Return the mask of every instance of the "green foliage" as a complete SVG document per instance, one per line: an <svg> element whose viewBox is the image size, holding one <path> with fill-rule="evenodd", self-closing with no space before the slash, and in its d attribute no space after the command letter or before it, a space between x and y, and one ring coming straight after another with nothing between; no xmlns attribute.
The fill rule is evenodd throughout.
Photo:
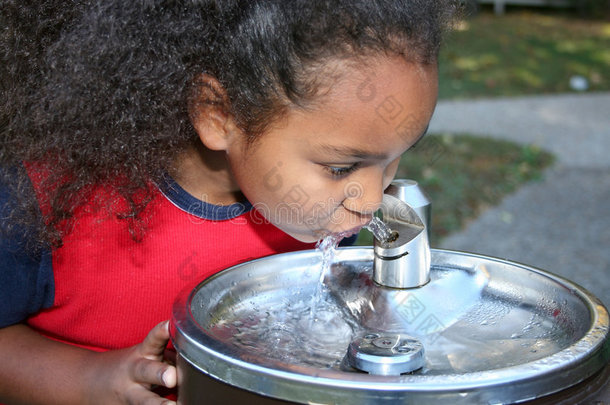
<svg viewBox="0 0 610 405"><path fill-rule="evenodd" d="M415 148L403 154L396 178L414 179L422 186L432 202L431 244L435 245L445 236L462 228L465 223L474 218L487 207L496 205L507 195L526 182L540 179L542 170L553 162L553 156L533 145L520 145L508 141L464 135L439 134L441 135L427 135ZM369 245L373 242L369 232L362 231L357 244Z"/></svg>
<svg viewBox="0 0 610 405"><path fill-rule="evenodd" d="M441 98L463 98L487 96L510 96L574 91L570 88L570 77L582 76L588 80L590 91L610 91L610 22L601 20L587 20L552 14L517 12L499 16L488 13L482 13L459 23L449 35L440 57L440 83L439 94Z"/></svg>

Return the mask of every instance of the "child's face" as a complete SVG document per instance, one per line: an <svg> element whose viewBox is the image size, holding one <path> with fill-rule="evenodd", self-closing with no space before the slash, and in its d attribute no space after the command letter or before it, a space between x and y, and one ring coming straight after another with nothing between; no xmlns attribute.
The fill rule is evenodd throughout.
<svg viewBox="0 0 610 405"><path fill-rule="evenodd" d="M366 68L348 68L327 93L319 96L320 101L310 110L295 109L288 112L287 116L267 131L252 145L247 147L243 137L233 139L227 151L232 173L244 194L265 218L287 233L302 241L313 242L331 233L354 233L369 222L381 202L383 192L395 175L401 155L423 135L432 116L437 97L437 71L435 66L424 66L408 63L400 58L378 58Z"/></svg>

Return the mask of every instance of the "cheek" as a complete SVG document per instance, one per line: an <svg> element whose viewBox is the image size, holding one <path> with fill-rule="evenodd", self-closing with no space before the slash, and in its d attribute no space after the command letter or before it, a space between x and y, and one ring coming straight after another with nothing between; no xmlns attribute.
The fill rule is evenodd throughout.
<svg viewBox="0 0 610 405"><path fill-rule="evenodd" d="M267 204L271 203L276 195L281 193L285 186L286 180L282 170L282 162L268 159L262 159L256 154L239 153L235 152L228 155L229 162L234 180L241 191L251 203L256 204L264 203Z"/></svg>
<svg viewBox="0 0 610 405"><path fill-rule="evenodd" d="M271 195L277 197L277 195L283 192L287 188L285 175L282 172L281 162L274 165L266 166L259 168L258 170L250 171L249 176L253 177L251 182L258 190L253 190L258 194Z"/></svg>
<svg viewBox="0 0 610 405"><path fill-rule="evenodd" d="M292 226L301 224L305 221L318 222L313 218L329 216L329 201L323 200L315 191L321 186L302 176L294 176L280 160L272 165L260 166L256 168L249 167L247 171L243 169L238 177L239 184L247 199L258 208L263 209L265 217L278 226L282 224Z"/></svg>
<svg viewBox="0 0 610 405"><path fill-rule="evenodd" d="M293 218L298 218L297 227L305 228L311 230L327 229L329 223L340 221L341 207L343 199L343 186L339 187L340 191L334 190L332 185L326 184L323 182L313 181L310 177L309 182L296 182L292 184L280 198L280 206L285 207L289 207Z"/></svg>

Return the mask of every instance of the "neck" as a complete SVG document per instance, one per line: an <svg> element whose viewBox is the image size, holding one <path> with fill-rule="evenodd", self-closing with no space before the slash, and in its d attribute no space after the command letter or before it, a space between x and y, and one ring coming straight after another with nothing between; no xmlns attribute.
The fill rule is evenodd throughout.
<svg viewBox="0 0 610 405"><path fill-rule="evenodd" d="M244 198L233 178L225 152L209 150L199 142L177 156L170 174L179 185L194 197L215 205L227 205L243 201Z"/></svg>

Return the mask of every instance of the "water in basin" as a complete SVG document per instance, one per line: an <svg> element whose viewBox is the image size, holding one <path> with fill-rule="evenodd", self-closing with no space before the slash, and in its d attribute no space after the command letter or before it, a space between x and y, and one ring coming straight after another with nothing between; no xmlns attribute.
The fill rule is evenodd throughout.
<svg viewBox="0 0 610 405"><path fill-rule="evenodd" d="M566 298L563 303L549 302L548 308L542 305L534 311L525 304L520 308L523 298L517 291L503 291L503 296L493 296L483 291L490 283L483 272L438 268L432 268L433 280L425 288L404 291L390 290L381 296L375 292L379 287L365 283L359 286L360 296L352 297L343 291L347 284L352 289L363 274L368 276L373 270L359 263L344 262L333 266L330 275L323 259L321 272L316 266L306 269L304 276L311 275L311 282L293 290L291 295L257 295L239 305L214 309L217 321L209 325L210 333L240 350L259 357L286 363L297 363L319 368L345 369L342 360L354 335L373 330L403 332L420 339L426 347L426 365L420 372L424 374L438 375L455 372L473 372L511 366L547 357L570 345L575 333L585 333L568 322L562 322L557 316L568 311ZM326 276L326 283L321 279L315 282L319 273ZM325 250L321 253L327 261L331 253Z"/></svg>

